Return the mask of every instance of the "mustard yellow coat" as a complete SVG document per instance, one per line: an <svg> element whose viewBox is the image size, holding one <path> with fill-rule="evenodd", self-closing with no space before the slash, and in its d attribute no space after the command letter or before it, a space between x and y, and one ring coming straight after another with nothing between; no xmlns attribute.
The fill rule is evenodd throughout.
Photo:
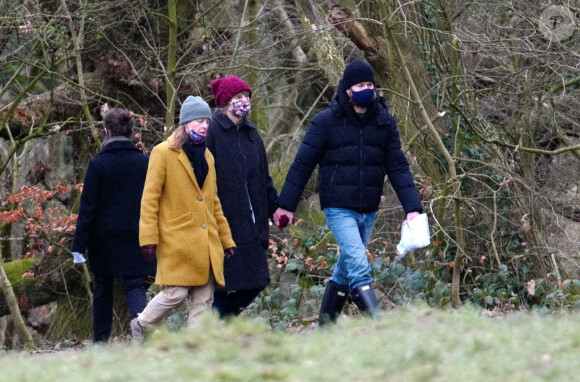
<svg viewBox="0 0 580 382"><path fill-rule="evenodd" d="M158 262L155 283L159 285L184 286L202 286L208 282L210 267L213 271L217 285L221 286L225 285L223 270L224 249L235 247L227 220L224 215L217 193L216 177L213 155L206 148L205 155L208 165L208 173L202 189L200 189L188 158L183 149L170 149L169 144L174 140L172 135L167 141L158 145L153 149L150 157L141 206L140 225L140 246L156 244Z"/></svg>

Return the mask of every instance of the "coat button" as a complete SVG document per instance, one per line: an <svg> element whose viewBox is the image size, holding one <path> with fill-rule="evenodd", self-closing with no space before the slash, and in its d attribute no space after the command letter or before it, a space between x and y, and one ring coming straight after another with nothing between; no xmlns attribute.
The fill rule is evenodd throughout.
<svg viewBox="0 0 580 382"><path fill-rule="evenodd" d="M203 199L202 196L199 196L198 199L200 201L204 200Z"/></svg>
<svg viewBox="0 0 580 382"><path fill-rule="evenodd" d="M202 227L204 230L206 228L206 224L202 224L201 228Z"/></svg>

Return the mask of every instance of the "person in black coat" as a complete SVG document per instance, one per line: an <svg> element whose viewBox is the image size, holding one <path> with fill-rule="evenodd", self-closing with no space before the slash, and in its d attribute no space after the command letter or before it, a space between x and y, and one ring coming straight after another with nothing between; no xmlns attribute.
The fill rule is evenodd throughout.
<svg viewBox="0 0 580 382"><path fill-rule="evenodd" d="M315 167L319 165L319 192L321 207L324 211L328 225L340 247L340 256L332 276L326 287L321 306L319 324L335 321L350 293L353 301L361 311L373 314L379 305L372 284L371 271L366 254L366 250L382 194L385 174L387 176L403 207L408 221L419 215L423 209L408 163L403 152L395 120L390 114L385 101L375 89L375 75L369 64L360 60L356 60L348 65L338 86L336 95L328 108L315 115L287 175L279 200L280 207L274 215L274 221L280 228L292 221L301 195Z"/></svg>
<svg viewBox="0 0 580 382"><path fill-rule="evenodd" d="M236 255L226 259L224 264L225 288L216 289L213 306L219 313L221 317L238 314L251 303L254 299L271 282L266 252L269 244L269 219L278 207L278 197L269 172L265 148L256 127L247 117L250 110L252 92L248 84L239 77L231 76L215 79L210 86L218 109L213 115L209 126L207 141L208 148L214 156L217 176L218 194L225 215L228 221L236 247Z"/></svg>
<svg viewBox="0 0 580 382"><path fill-rule="evenodd" d="M93 339L95 343L108 341L111 333L113 314L113 278L122 277L124 290L131 318L135 318L147 305L146 290L147 278L156 272L156 259L144 259L139 243L139 224L141 200L148 164L148 157L135 147L129 138L132 133L132 118L129 112L116 107L107 113L104 120L104 130L105 138L102 149L98 155L90 161L85 176L72 250L75 264L85 262L84 254L87 254L90 268L94 276L93 303Z"/></svg>

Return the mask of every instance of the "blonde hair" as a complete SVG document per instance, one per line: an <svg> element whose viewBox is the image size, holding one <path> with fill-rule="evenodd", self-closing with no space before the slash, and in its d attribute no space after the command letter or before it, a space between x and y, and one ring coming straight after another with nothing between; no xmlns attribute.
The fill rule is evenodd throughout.
<svg viewBox="0 0 580 382"><path fill-rule="evenodd" d="M177 149L181 148L188 138L185 128L186 127L182 124L183 125L179 125L172 135L173 137L173 142L168 146L173 149Z"/></svg>

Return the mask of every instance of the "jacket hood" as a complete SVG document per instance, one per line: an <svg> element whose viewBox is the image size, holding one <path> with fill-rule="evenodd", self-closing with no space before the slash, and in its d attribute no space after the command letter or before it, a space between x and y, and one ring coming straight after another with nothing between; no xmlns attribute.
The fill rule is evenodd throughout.
<svg viewBox="0 0 580 382"><path fill-rule="evenodd" d="M346 89L343 80L340 80L337 88L336 93L331 103L330 107L337 116L341 116L350 109L354 111L351 102L350 98L346 92Z"/></svg>

